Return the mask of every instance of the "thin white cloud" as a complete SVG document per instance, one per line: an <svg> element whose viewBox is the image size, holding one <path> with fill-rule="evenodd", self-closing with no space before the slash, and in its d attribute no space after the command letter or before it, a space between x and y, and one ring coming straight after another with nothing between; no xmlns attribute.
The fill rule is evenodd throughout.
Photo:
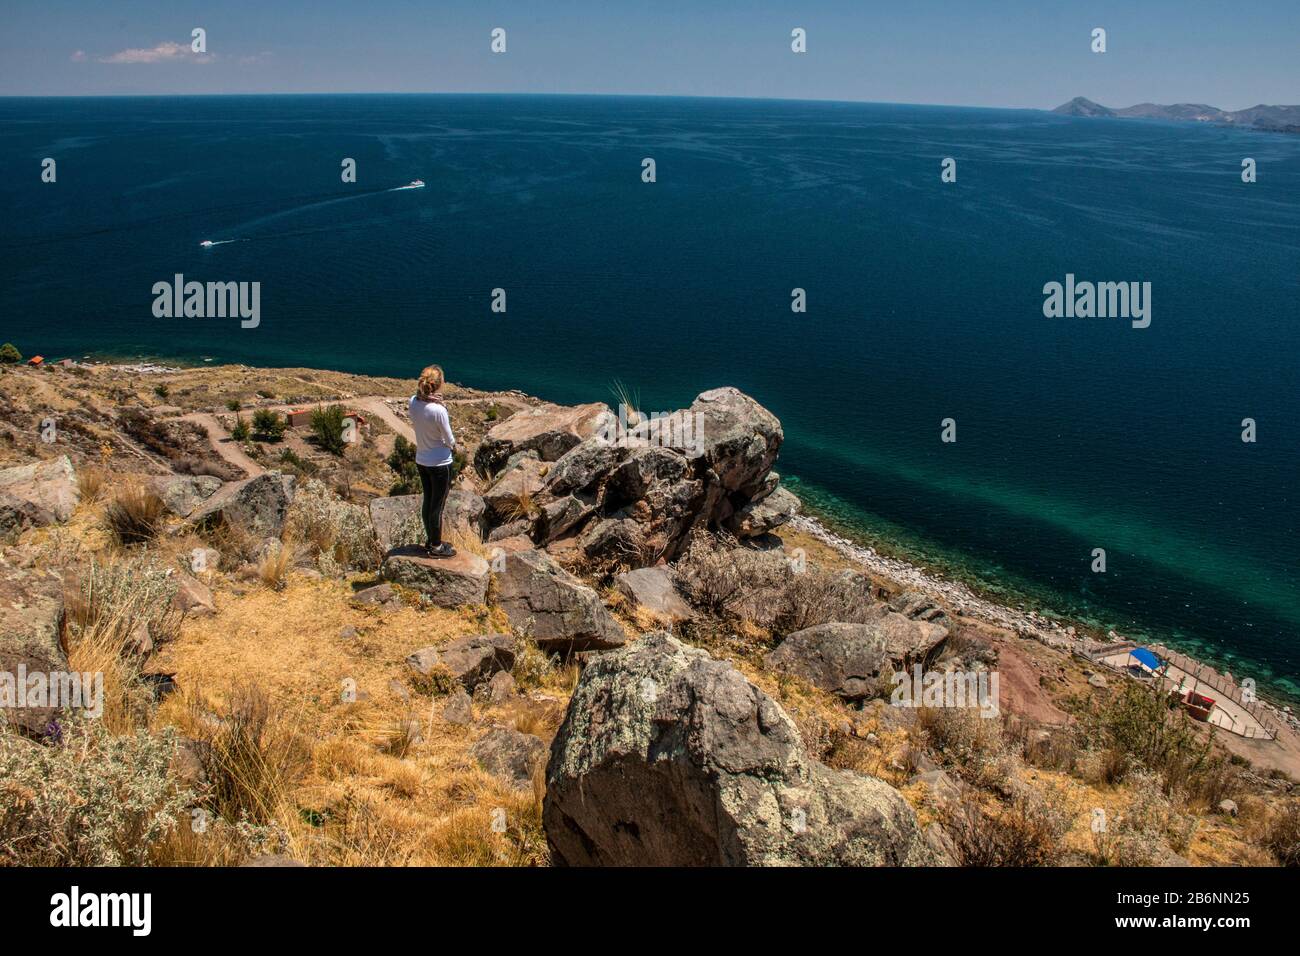
<svg viewBox="0 0 1300 956"><path fill-rule="evenodd" d="M194 53L189 44L179 43L171 41L164 41L151 48L131 48L98 58L99 62L115 64L147 64L184 61L203 63L209 62L214 59L214 55Z"/></svg>
<svg viewBox="0 0 1300 956"><path fill-rule="evenodd" d="M73 52L69 58L74 62L82 62L86 60L87 56L85 51L80 49Z"/></svg>

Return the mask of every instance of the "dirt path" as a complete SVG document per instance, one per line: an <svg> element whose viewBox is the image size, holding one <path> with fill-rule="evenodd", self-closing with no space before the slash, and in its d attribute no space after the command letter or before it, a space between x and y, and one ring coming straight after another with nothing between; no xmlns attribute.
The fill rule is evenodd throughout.
<svg viewBox="0 0 1300 956"><path fill-rule="evenodd" d="M398 416L388 405L382 397L376 396L369 396L351 399L351 404L355 405L359 410L371 412L383 421L391 430L412 442L416 441L412 425Z"/></svg>
<svg viewBox="0 0 1300 956"><path fill-rule="evenodd" d="M263 473L265 469L250 458L230 436L215 416L208 413L196 412L181 416L181 420L193 421L201 425L207 433L212 449L226 462L245 471L248 477L254 477Z"/></svg>

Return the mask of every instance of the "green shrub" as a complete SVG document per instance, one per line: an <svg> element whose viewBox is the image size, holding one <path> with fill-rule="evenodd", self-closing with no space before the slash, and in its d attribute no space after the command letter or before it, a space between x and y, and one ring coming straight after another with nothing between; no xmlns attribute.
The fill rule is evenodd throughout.
<svg viewBox="0 0 1300 956"><path fill-rule="evenodd" d="M234 412L239 412L242 406L242 404L239 399L231 398L226 401L225 405L228 410Z"/></svg>
<svg viewBox="0 0 1300 956"><path fill-rule="evenodd" d="M269 409L258 409L254 412L253 421L253 433L264 440L275 441L281 441L288 422L284 417Z"/></svg>
<svg viewBox="0 0 1300 956"><path fill-rule="evenodd" d="M311 418L311 430L319 446L324 450L341 456L345 448L344 434L345 412L341 405L319 407L313 411Z"/></svg>
<svg viewBox="0 0 1300 956"><path fill-rule="evenodd" d="M17 364L23 362L23 356L15 346L11 343L6 342L0 348L0 364Z"/></svg>
<svg viewBox="0 0 1300 956"><path fill-rule="evenodd" d="M168 385L160 383L154 387L153 392L160 398L165 399L169 397L170 391Z"/></svg>
<svg viewBox="0 0 1300 956"><path fill-rule="evenodd" d="M1144 768L1158 775L1165 794L1180 793L1187 797L1205 799L1225 788L1225 760L1213 754L1213 731L1202 736L1192 721L1160 686L1126 679L1108 702L1088 713L1085 730L1090 750L1101 754L1104 762L1110 767L1106 775L1115 783L1134 769Z"/></svg>
<svg viewBox="0 0 1300 956"><path fill-rule="evenodd" d="M251 435L251 431L247 422L242 415L236 415L236 420L234 425L231 430L231 435L233 439L239 442L243 442L248 441Z"/></svg>
<svg viewBox="0 0 1300 956"><path fill-rule="evenodd" d="M115 736L98 719L72 718L59 723L54 743L40 744L11 733L0 733L0 864L28 866L128 866L145 864L152 849L167 837L194 796L169 777L169 768L175 749L174 731L166 730L158 737L142 730L132 735Z"/></svg>
<svg viewBox="0 0 1300 956"><path fill-rule="evenodd" d="M387 465L398 475L389 491L390 495L404 495L421 493L421 485L416 462L416 446L401 435L396 437L393 450L386 460Z"/></svg>

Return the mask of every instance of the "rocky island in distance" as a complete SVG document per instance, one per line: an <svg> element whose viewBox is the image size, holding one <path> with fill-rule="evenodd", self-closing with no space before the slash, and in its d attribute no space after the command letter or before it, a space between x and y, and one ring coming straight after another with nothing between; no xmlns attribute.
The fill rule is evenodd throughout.
<svg viewBox="0 0 1300 956"><path fill-rule="evenodd" d="M1052 110L1056 114L1081 117L1128 118L1204 122L1282 132L1300 133L1300 105L1269 105L1261 104L1241 110L1228 111L1204 104L1181 103L1169 105L1144 103L1122 108L1107 107L1080 95Z"/></svg>

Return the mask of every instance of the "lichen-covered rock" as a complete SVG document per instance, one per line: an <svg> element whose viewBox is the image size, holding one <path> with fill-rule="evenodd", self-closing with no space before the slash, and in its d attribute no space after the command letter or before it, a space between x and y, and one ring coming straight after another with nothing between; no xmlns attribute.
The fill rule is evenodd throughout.
<svg viewBox="0 0 1300 956"><path fill-rule="evenodd" d="M188 517L204 502L220 489L223 484L222 479L209 475L160 476L152 481L152 488L170 512L182 518Z"/></svg>
<svg viewBox="0 0 1300 956"><path fill-rule="evenodd" d="M514 663L513 639L506 635L488 633L457 638L441 648L427 647L412 653L406 660L407 665L422 676L428 676L436 667L443 667L470 692L496 674L510 669Z"/></svg>
<svg viewBox="0 0 1300 956"><path fill-rule="evenodd" d="M448 608L469 604L482 604L485 598L490 576L490 566L481 556L463 550L448 558L431 558L423 548L411 546L391 550L385 557L380 570L381 578L421 591L431 603Z"/></svg>
<svg viewBox="0 0 1300 956"><path fill-rule="evenodd" d="M65 674L67 667L67 659L62 641L65 618L63 581L52 572L35 568L18 568L0 563L0 725L8 723L26 734L41 735L60 710L54 707L26 705L26 694L19 700L19 680L40 673L48 680L53 675Z"/></svg>
<svg viewBox="0 0 1300 956"><path fill-rule="evenodd" d="M39 527L68 521L81 498L72 463L66 454L52 460L8 468L0 469L0 534L6 534L32 527Z"/></svg>
<svg viewBox="0 0 1300 956"><path fill-rule="evenodd" d="M943 862L923 838L914 812L893 788L876 779L826 767L809 757L795 724L775 702L730 665L659 632L587 664L550 752L543 820L554 861L571 865L919 865Z"/></svg>
<svg viewBox="0 0 1300 956"><path fill-rule="evenodd" d="M295 495L295 478L277 471L270 471L251 478L225 484L191 513L188 523L189 528L200 528L221 524L241 529L256 536L277 537L281 534L290 504Z"/></svg>
<svg viewBox="0 0 1300 956"><path fill-rule="evenodd" d="M517 789L525 789L531 786L534 772L544 760L546 747L542 740L534 735L523 733L512 728L498 727L491 730L471 747L469 752L484 770L504 780Z"/></svg>
<svg viewBox="0 0 1300 956"><path fill-rule="evenodd" d="M534 550L505 553L497 582L497 600L517 632L526 634L545 650L563 652L611 648L623 645L628 637L593 590L560 566L547 554Z"/></svg>
<svg viewBox="0 0 1300 956"><path fill-rule="evenodd" d="M827 623L790 633L780 645L765 657L770 667L798 675L813 685L849 700L859 700L878 695L886 679L897 670L932 660L947 636L947 630L939 625L910 619L892 611L868 623Z"/></svg>

